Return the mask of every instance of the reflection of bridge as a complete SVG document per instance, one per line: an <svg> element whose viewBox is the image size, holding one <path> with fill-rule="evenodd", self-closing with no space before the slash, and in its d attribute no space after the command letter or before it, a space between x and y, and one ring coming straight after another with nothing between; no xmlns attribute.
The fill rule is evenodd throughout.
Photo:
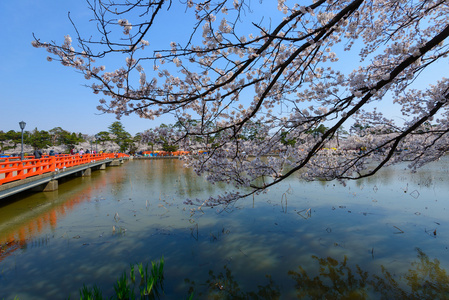
<svg viewBox="0 0 449 300"><path fill-rule="evenodd" d="M90 176L92 169L105 169L107 165L113 166L121 163L128 155L117 153L104 153L102 154L66 155L46 156L40 159L31 158L22 160L17 157L6 158L0 160L0 199L7 197L26 190L33 189L43 191L52 191L58 189L58 179L71 175L80 176Z"/></svg>
<svg viewBox="0 0 449 300"><path fill-rule="evenodd" d="M100 180L96 180L94 185L84 187L68 197L57 197L57 200L51 196L52 201L44 203L46 205L38 205L29 210L28 209L22 210L15 207L6 207L7 213L7 218L0 219L0 262L8 256L14 253L19 249L28 247L30 243L45 244L46 237L39 237L40 234L49 228L56 229L58 220L74 209L79 205L87 201L91 201L91 191L108 185L108 180L101 176ZM117 172L115 176L122 176L122 173ZM117 180L117 177L112 177L112 181ZM8 211L13 213L8 214ZM109 175L107 178L111 178Z"/></svg>

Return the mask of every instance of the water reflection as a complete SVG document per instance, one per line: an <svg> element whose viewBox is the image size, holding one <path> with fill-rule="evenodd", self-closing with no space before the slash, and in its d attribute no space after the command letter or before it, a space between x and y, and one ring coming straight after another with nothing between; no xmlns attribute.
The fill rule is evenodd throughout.
<svg viewBox="0 0 449 300"><path fill-rule="evenodd" d="M57 226L58 220L71 213L76 207L85 202L91 201L91 195L94 190L103 188L112 181L116 182L123 179L123 173L117 172L108 177L104 177L100 180L96 180L94 184L85 186L82 188L79 187L80 182L90 182L90 177L81 178L64 182L62 180L59 191L40 193L26 193L13 199L2 206L0 212L0 262L7 256L19 249L26 249L29 242L34 243L35 237L47 230L54 232ZM67 192L71 194L67 197L63 196ZM25 197L23 200L18 197Z"/></svg>
<svg viewBox="0 0 449 300"><path fill-rule="evenodd" d="M185 198L203 198L225 191L227 187L209 185L190 170L183 168L180 160L129 161L120 167L94 172L90 178L77 178L61 184L58 192L27 195L24 199L0 207L0 237L3 248L0 264L0 299L54 299L77 295L82 284L96 284L108 295L113 295L113 284L130 263L146 263L164 256L166 274L164 283L166 299L186 298L190 287L203 299L210 297L224 297L219 282L230 282L233 297L267 297L287 299L296 298L302 291L296 284L309 281L306 292L310 294L314 283L326 289L333 286L331 278L335 272L339 277L335 284L347 284L348 278L354 278L354 290L363 283L361 274L369 274L365 281L368 295L383 295L367 284L374 281L379 285L395 285L412 296L406 277L422 276L409 270L431 268L442 276L428 281L444 281L444 270L449 269L448 244L449 220L445 200L449 191L448 164L431 166L411 176L401 168L384 170L391 175L376 177L358 182L348 182L345 187L335 182L305 182L292 178L274 187L266 194L240 200L231 206L210 208L183 205ZM429 257L438 259L420 263L421 259L416 260L416 246ZM395 296L397 289L388 293Z"/></svg>
<svg viewBox="0 0 449 300"><path fill-rule="evenodd" d="M295 290L295 298L300 299L449 299L449 277L445 269L441 268L440 263L437 259L431 260L420 248L416 249L418 259L412 262L406 274L399 276L389 271L388 267L381 266L381 275L373 274L356 265L352 267L349 259L345 256L343 260L339 261L331 257L319 257L312 255L310 259L317 264L315 270L319 270L319 275L313 275L301 266L294 270L287 271L289 276L294 282ZM270 275L266 275L266 284L257 283L257 291L248 291L243 287L227 265L223 265L223 271L217 272L209 271L207 280L203 283L198 283L188 277L184 280L189 287L188 294L195 293L200 299L282 299L281 285L275 282Z"/></svg>
<svg viewBox="0 0 449 300"><path fill-rule="evenodd" d="M280 299L281 293L279 285L272 280L271 276L267 275L267 283L263 285L258 285L258 291L247 291L243 290L238 281L232 273L228 266L224 265L223 270L216 275L213 270L209 270L209 278L204 283L200 284L195 283L195 281L188 278L185 279L185 283L189 285L188 294L193 294L201 299ZM206 292L198 292L198 286L206 287ZM199 289L204 291L204 288Z"/></svg>
<svg viewBox="0 0 449 300"><path fill-rule="evenodd" d="M357 264L352 269L346 256L343 261L338 261L330 257L320 258L312 255L312 259L319 263L320 276L310 277L305 270L299 265L298 271L289 271L289 275L296 281L297 297L301 299L308 297L315 299L370 299L374 298L391 299L445 299L449 298L449 277L446 273L445 269L441 268L440 263L437 259L431 260L420 248L416 249L418 259L412 262L407 273L401 276L397 276L389 270L388 266L381 266L382 271L381 275L371 274L365 271Z"/></svg>

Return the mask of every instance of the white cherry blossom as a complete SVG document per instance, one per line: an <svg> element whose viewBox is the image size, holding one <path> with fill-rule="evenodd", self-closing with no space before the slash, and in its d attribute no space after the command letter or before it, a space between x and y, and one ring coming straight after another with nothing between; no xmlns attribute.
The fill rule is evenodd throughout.
<svg viewBox="0 0 449 300"><path fill-rule="evenodd" d="M88 81L94 93L101 94L99 110L120 117L132 114L151 120L165 114L174 115L177 119L175 128L158 128L146 135L149 140L156 134L170 136L170 143L178 143L181 148L194 152L204 150L207 154L186 157L186 164L212 182L226 182L234 191L202 201L204 205L224 204L244 196L261 193L294 173L307 179L348 180L370 176L386 165L407 161L412 170L444 155L449 150L449 83L445 72L428 74L429 70L442 70L433 66L448 66L449 7L446 1L438 0L413 1L403 0L312 0L292 2L285 0L257 2L231 0L178 2L159 0L140 5L140 1L111 1L95 0L99 5L94 19L101 30L99 36L76 37L76 46L69 35L65 36L62 44L41 42L37 37L31 44L37 48L45 48L49 54L49 61L56 60L81 72ZM193 27L178 26L187 39L160 46L150 33L155 23L172 22L169 13L178 6L194 19ZM101 63L114 55L122 55L123 66L114 69ZM393 102L402 115L399 122L386 117L389 113L387 102ZM264 6L265 16L253 15L252 10Z"/></svg>

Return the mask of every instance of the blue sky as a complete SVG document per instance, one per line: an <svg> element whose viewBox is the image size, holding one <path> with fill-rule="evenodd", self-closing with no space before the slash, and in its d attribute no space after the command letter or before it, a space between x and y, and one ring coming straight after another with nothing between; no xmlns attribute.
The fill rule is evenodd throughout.
<svg viewBox="0 0 449 300"><path fill-rule="evenodd" d="M32 130L36 127L40 130L49 130L56 127L60 127L71 132L80 132L88 134L94 134L100 131L108 131L107 127L116 120L115 115L99 115L97 108L99 96L93 94L89 88L83 86L89 82L72 68L63 67L59 62L46 62L47 52L43 49L37 49L31 46L33 32L44 41L56 40L59 44L63 41L64 35L74 32L67 16L69 10L73 18L79 20L87 20L91 15L84 1L20 0L22 1L0 1L0 23L3 29L0 34L2 45L0 52L1 63L0 68L0 130L7 131L11 130L20 131L19 122L23 120L27 123L25 130ZM150 121L141 119L136 116L128 116L121 120L126 130L133 135L144 130L159 125L163 120Z"/></svg>
<svg viewBox="0 0 449 300"><path fill-rule="evenodd" d="M71 132L80 132L92 135L101 131L107 131L110 124L117 121L114 114L101 114L96 108L100 96L94 94L83 85L91 83L72 68L63 67L59 62L46 62L47 54L45 50L31 47L32 32L43 41L55 40L60 45L66 34L70 34L75 42L72 26L67 16L68 11L81 31L85 33L93 29L88 21L91 17L91 12L84 1L21 0L22 1L0 1L0 24L2 28L0 35L2 43L0 50L1 63L0 68L0 130L6 131L13 130L20 131L19 122L23 120L27 123L26 130L49 130L56 127L60 127ZM154 29L149 39L151 44L167 45L172 41L184 40L189 37L180 29L190 27L182 17L183 7L167 16L176 22L165 22ZM123 117L121 121L127 131L134 135L147 129L156 127L161 123L173 123L172 119L165 117L152 121L144 120L133 115ZM444 73L445 65L434 66L432 72L427 72L428 76L423 76L425 80L419 82L420 88L434 82ZM267 2L274 7L254 6L259 9L259 13L254 14L257 18L269 11L276 12L274 2ZM400 114L396 109L388 109L387 117L399 118ZM384 109L392 104L383 101L377 105ZM351 68L357 66L358 61L345 66Z"/></svg>

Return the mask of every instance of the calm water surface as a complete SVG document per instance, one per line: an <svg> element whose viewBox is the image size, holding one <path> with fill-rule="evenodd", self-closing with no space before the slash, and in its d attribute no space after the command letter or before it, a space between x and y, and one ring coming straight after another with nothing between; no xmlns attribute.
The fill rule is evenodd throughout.
<svg viewBox="0 0 449 300"><path fill-rule="evenodd" d="M265 194L240 200L230 207L201 208L182 204L186 198L205 198L224 191L226 187L208 184L188 169L183 168L181 160L136 160L127 162L121 166L93 172L91 177L78 177L59 184L59 191L21 195L0 204L0 299L57 299L78 298L82 284L100 286L105 297L113 294L113 286L124 270L129 271L130 263L148 263L164 257L164 299L186 299L192 290L198 299L290 299L358 297L367 298L449 298L449 206L449 161L444 159L412 174L401 166L392 167L372 178L348 183L345 187L335 182L304 182L292 177Z"/></svg>

